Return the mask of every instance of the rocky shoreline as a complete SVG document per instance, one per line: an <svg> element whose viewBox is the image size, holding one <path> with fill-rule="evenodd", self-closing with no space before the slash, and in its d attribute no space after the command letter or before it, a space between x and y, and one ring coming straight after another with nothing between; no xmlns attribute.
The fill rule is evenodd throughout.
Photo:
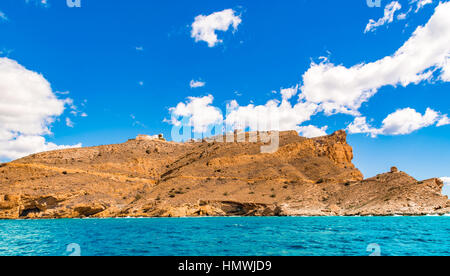
<svg viewBox="0 0 450 276"><path fill-rule="evenodd" d="M258 138L258 142L249 141L250 134L246 134L246 142L221 143L213 140L193 141L186 143L167 142L158 136L148 139L134 139L122 144L48 152L37 154L5 164L0 164L0 219L105 218L152 217L303 216L408 216L445 215L450 213L450 202L447 197L442 195L443 182L437 178L419 181L393 167L390 172L366 179L352 163L353 151L346 141L346 133L342 130L328 136L310 139L299 137L295 131L280 132L280 147L276 153L261 153L260 148L265 144Z"/></svg>

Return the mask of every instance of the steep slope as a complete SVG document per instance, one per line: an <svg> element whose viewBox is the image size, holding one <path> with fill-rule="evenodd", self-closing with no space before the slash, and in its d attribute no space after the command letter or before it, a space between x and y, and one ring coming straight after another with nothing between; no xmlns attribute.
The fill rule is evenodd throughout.
<svg viewBox="0 0 450 276"><path fill-rule="evenodd" d="M328 136L311 139L300 137L295 131L280 133L280 146L277 152L270 154L261 154L262 142L241 142L227 143L208 141L181 143L142 139L130 140L123 144L40 153L0 166L0 218L42 218L191 216L266 215L379 215L408 214L413 215L450 213L448 198L441 195L443 183L436 179L419 182L406 174L395 171L365 180L359 170L352 165L353 151L346 141L346 132L340 131Z"/></svg>

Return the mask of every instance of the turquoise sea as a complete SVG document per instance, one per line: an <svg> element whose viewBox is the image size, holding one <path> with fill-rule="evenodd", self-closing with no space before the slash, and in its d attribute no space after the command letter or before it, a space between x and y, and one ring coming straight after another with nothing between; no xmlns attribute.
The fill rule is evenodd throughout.
<svg viewBox="0 0 450 276"><path fill-rule="evenodd" d="M373 254L384 255L450 255L450 217L286 217L246 218L237 217L233 218L179 218L131 219L36 220L0 221L0 255L50 255L54 256L81 255L103 255L202 256L218 255L222 256L275 255L299 256L308 255L354 255L361 256Z"/></svg>

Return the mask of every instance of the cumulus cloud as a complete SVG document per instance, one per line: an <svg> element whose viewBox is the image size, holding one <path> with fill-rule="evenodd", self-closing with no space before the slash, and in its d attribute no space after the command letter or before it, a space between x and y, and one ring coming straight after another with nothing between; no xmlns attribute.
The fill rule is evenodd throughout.
<svg viewBox="0 0 450 276"><path fill-rule="evenodd" d="M319 128L318 127L311 125L307 125L309 126L301 126L297 128L297 130L301 136L309 138L313 138L327 135L326 129L327 131L328 127L326 126Z"/></svg>
<svg viewBox="0 0 450 276"><path fill-rule="evenodd" d="M385 57L372 63L362 63L348 68L342 65L335 65L326 60L319 64L312 63L310 68L303 76L303 85L301 89L304 97L307 101L319 104L326 114L343 113L358 115L358 110L363 102L368 101L382 86L396 86L400 85L405 87L410 84L416 84L422 81L431 79L436 71L441 73L441 80L448 82L449 78L450 32L450 2L439 4L434 14L425 26L419 26L412 35L394 55Z"/></svg>
<svg viewBox="0 0 450 276"><path fill-rule="evenodd" d="M426 111L423 115L411 108L404 108L406 109L401 109L389 115L383 120L381 128L374 128L368 124L366 117L357 117L347 128L349 132L353 134L360 133L366 133L374 137L378 135L404 135L409 134L415 131L432 125L441 126L440 122L448 116L446 115L441 115L437 112L429 108Z"/></svg>
<svg viewBox="0 0 450 276"><path fill-rule="evenodd" d="M376 21L372 19L370 19L365 29L365 33L373 31L377 28L386 24L392 23L393 22L395 13L402 8L401 4L399 2L395 1L387 5L386 6L384 10L384 16L378 20Z"/></svg>
<svg viewBox="0 0 450 276"><path fill-rule="evenodd" d="M228 114L226 120L226 124L236 129L244 129L248 127L252 130L261 130L259 131L276 130L284 131L287 130L295 130L300 131L300 125L310 120L312 116L316 114L318 106L316 104L303 101L299 101L293 106L289 100L298 93L298 87L287 88L280 91L282 98L281 102L275 99L269 101L264 105L256 105L252 104L245 106L240 106L235 100L230 103L228 107Z"/></svg>
<svg viewBox="0 0 450 276"><path fill-rule="evenodd" d="M206 132L209 126L222 123L223 117L221 110L211 105L214 99L212 95L201 97L189 97L186 103L181 102L175 107L169 109L171 114L171 118L168 122L172 123L173 125L178 126L182 125L183 117L188 119L187 125L194 128L194 132L201 133Z"/></svg>
<svg viewBox="0 0 450 276"><path fill-rule="evenodd" d="M417 7L415 11L416 14L419 11L425 6L429 4L431 4L434 2L431 0L414 0L410 3L417 3Z"/></svg>
<svg viewBox="0 0 450 276"><path fill-rule="evenodd" d="M450 56L447 56L447 57L443 63L442 66L442 70L441 74L440 79L441 80L445 82L450 82Z"/></svg>
<svg viewBox="0 0 450 276"><path fill-rule="evenodd" d="M73 145L58 145L53 143L47 142L43 136L34 135L30 136L22 136L18 136L14 139L4 141L0 141L1 146L0 149L0 158L12 159L16 159L30 154L47 151L81 147L81 144Z"/></svg>
<svg viewBox="0 0 450 276"><path fill-rule="evenodd" d="M204 82L199 81L191 80L190 83L190 87L193 88L198 88L203 87L207 84Z"/></svg>
<svg viewBox="0 0 450 276"><path fill-rule="evenodd" d="M13 60L6 58L0 58L0 159L13 159L22 157L29 154L39 152L45 150L51 150L63 148L67 148L69 146L59 146L55 144L46 142L44 136L51 134L50 127L57 117L61 116L66 105L74 106L72 100L68 99L58 99L53 92L49 83L43 76L27 69Z"/></svg>
<svg viewBox="0 0 450 276"><path fill-rule="evenodd" d="M439 120L437 124L436 125L437 127L449 125L450 123L450 118L449 120L448 115L443 115Z"/></svg>
<svg viewBox="0 0 450 276"><path fill-rule="evenodd" d="M207 42L209 47L213 47L220 43L224 42L217 37L216 31L223 31L225 32L229 30L230 26L232 26L233 30L237 30L237 27L241 24L242 20L239 14L237 16L235 11L231 9L227 9L222 11L211 14L206 16L204 15L200 15L196 17L192 25L191 37L195 39L196 42L202 41Z"/></svg>
<svg viewBox="0 0 450 276"><path fill-rule="evenodd" d="M291 104L289 100L298 93L298 86L280 90L282 98L281 102L274 99L269 101L263 105L258 105L250 104L246 106L240 106L236 100L228 102L226 116L225 119L220 108L213 106L213 98L211 95L199 98L195 97L190 97L186 103L179 103L176 107L170 108L171 119L165 121L177 126L183 125L183 123L194 128L194 132L201 133L205 133L209 127L216 125L222 125L224 129L246 129L263 131L274 130L296 130L305 136L312 137L326 135L326 131L327 127L319 128L312 126L300 126L305 122L309 120L316 112L318 106L313 103L309 103L301 101L294 105ZM183 118L188 120L183 122Z"/></svg>

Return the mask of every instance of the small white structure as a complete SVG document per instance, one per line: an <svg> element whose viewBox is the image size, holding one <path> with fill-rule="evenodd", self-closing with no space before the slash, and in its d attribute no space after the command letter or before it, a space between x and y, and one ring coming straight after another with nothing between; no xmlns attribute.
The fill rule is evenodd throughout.
<svg viewBox="0 0 450 276"><path fill-rule="evenodd" d="M136 140L140 141L144 140L149 141L158 140L165 141L164 136L163 138L163 134L158 134L160 135L152 135L154 136L148 135L138 135L136 138Z"/></svg>

